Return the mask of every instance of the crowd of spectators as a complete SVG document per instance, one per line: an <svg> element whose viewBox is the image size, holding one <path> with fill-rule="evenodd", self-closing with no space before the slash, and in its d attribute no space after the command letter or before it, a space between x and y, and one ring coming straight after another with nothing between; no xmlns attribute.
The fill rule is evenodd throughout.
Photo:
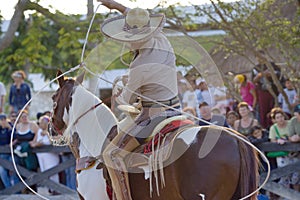
<svg viewBox="0 0 300 200"><path fill-rule="evenodd" d="M254 145L265 142L273 142L281 145L287 142L300 142L300 103L294 85L289 79L279 80L283 87L285 94L280 93L275 86L269 72L267 71L266 66L258 64L254 70L252 81L249 80L245 74L237 74L232 81L241 97L241 101L235 100L227 97L231 96L224 92L225 101L226 113L220 109L219 101L220 97L215 97L213 87L209 87L204 79L200 78L187 81L185 82L194 89L194 93L190 88L187 95L193 97L182 99L182 103L183 111L187 111L195 116L194 121L201 126L213 124L232 128L248 138ZM271 168L282 167L300 160L299 152L284 152L285 155L270 156L275 154L266 153L271 164ZM298 172L281 178L278 182L286 187L293 188L300 192L300 176ZM193 106L185 101L192 99L194 106L196 98L198 107ZM202 94L203 90L206 98L215 99L213 100L204 100ZM272 200L277 198L272 195ZM278 69L274 67L276 74ZM183 92L183 96L188 92ZM275 93L277 99L273 97ZM275 104L276 100L279 104ZM266 166L264 162L262 166ZM268 88L267 84L271 85ZM208 91L209 95L206 94Z"/></svg>
<svg viewBox="0 0 300 200"><path fill-rule="evenodd" d="M265 67L258 65L254 70L252 81L249 80L245 74L239 74L234 77L232 81L236 86L241 96L242 101L238 102L224 89L223 95L216 95L216 88L210 87L202 77L191 80L186 79L178 72L178 81L179 95L183 112L188 113L188 117L196 123L202 126L213 124L234 129L245 136L254 144L265 142L274 142L279 144L283 144L287 142L300 142L300 103L295 88L289 79L283 80L284 91L287 97L286 99L283 94L275 90L278 100L278 106L275 106L275 100L265 85L268 82L273 82L269 75L265 70ZM9 106L7 114L4 114L5 97L7 94L4 86L0 81L0 145L9 145L12 129L15 123L15 132L13 138L14 151L16 163L33 171L44 171L72 157L72 153L57 154L48 152L35 154L31 153L30 149L45 145L51 145L48 134L49 111L37 113L37 121L31 121L28 116L29 106L27 103L31 97L29 85L24 81L26 77L24 72L19 70L12 74L13 83L10 88L8 102ZM75 167L67 169L63 174L53 175L50 179L56 182L63 182L72 189L76 189ZM269 158L272 164L272 168L278 167L282 167L299 160L298 152L284 155L273 158ZM16 174L0 166L0 175L3 186L6 188L20 181ZM279 182L287 187L291 187L300 191L300 178L299 173L294 173L289 176L281 178ZM10 154L0 154L0 158L11 161ZM16 123L16 116L20 114L19 120ZM48 190L52 194L56 194L56 191ZM28 106L23 109L26 104Z"/></svg>
<svg viewBox="0 0 300 200"><path fill-rule="evenodd" d="M13 82L10 88L8 96L8 102L7 115L5 112L5 104L6 88L3 83L0 82L0 127L0 145L3 146L9 147L11 139L11 135L14 127L14 133L12 137L14 152L14 159L17 164L24 167L30 171L41 172L51 168L68 159L71 159L72 153L66 153L60 154L49 152L33 153L31 148L36 148L45 145L52 145L48 135L50 116L50 111L45 111L36 113L36 120L31 120L29 117L30 104L28 102L31 98L31 93L29 84L25 82L26 74L21 70L13 72L12 76ZM63 183L73 190L76 190L76 183L75 166L64 170L66 171L54 175L48 178L58 183ZM7 169L0 165L0 189L8 188L21 181L17 175L16 172ZM12 162L11 154L1 153L0 158ZM55 195L59 193L49 188L49 194ZM33 185L32 188L37 192L37 186ZM27 193L29 192L26 188L22 193ZM18 122L16 121L18 114L19 116Z"/></svg>

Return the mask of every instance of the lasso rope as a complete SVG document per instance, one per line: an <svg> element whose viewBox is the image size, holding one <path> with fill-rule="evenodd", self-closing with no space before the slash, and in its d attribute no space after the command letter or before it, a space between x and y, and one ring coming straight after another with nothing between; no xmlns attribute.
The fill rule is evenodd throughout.
<svg viewBox="0 0 300 200"><path fill-rule="evenodd" d="M38 91L24 106L21 110L16 119L16 121L13 126L13 129L11 134L10 147L13 164L17 174L25 186L32 192L36 195L42 198L42 199L49 200L49 199L39 194L32 189L24 180L21 176L17 168L14 157L13 150L13 146L12 144L13 140L13 136L16 127L16 123L19 119L22 112L31 102L33 98L41 93L44 88L45 88L61 77L78 69L82 67L88 72L101 80L113 85L114 83L102 77L88 69L83 61L83 59L89 34L95 17L96 13L101 4L101 2L97 7L90 22L89 28L88 29L83 47L81 57L81 64L77 65L66 72L53 79L47 84ZM144 99L148 100L172 110L180 112L192 118L206 123L217 128L217 129L222 130L235 137L240 140L241 140L253 148L258 151L262 158L267 164L267 175L265 179L261 185L254 191L246 196L241 198L240 200L246 199L257 193L267 182L269 178L270 174L270 165L268 160L264 154L255 146L250 142L237 134L238 132L234 130L224 127L218 126L207 121L199 118L189 113L184 112L178 109L163 104L159 102L148 97L144 96L123 86L117 84L117 86L127 90L134 94L139 96Z"/></svg>
<svg viewBox="0 0 300 200"><path fill-rule="evenodd" d="M189 113L184 112L179 109L177 109L159 102L143 95L129 89L121 85L117 84L115 85L130 92L145 99L160 105L167 108L184 114L192 118L206 123L210 125L211 126L213 126L222 131L224 131L240 140L244 142L250 146L254 149L260 154L262 159L266 162L267 166L267 174L264 181L263 182L256 190L246 196L239 199L239 200L243 200L248 198L257 193L267 182L270 176L270 170L271 172L270 164L264 153L249 141L239 135L239 133L235 130L229 128L216 125L203 119L197 117ZM98 77L99 79L111 84L115 84L114 83L102 77L88 69L84 63L82 63L83 68L88 72L94 76Z"/></svg>
<svg viewBox="0 0 300 200"><path fill-rule="evenodd" d="M10 141L10 148L13 165L16 172L16 173L24 185L33 193L43 199L48 200L50 200L48 198L38 193L31 188L25 181L20 174L17 168L16 163L14 157L13 140L13 136L15 132L16 125L22 113L25 109L32 101L34 97L39 95L44 89L57 80L65 75L77 70L82 67L82 64L80 64L72 68L53 79L43 87L35 94L32 97L23 107L20 111L13 126ZM87 42L89 33L94 20L96 14L98 9L102 4L100 3L97 7L90 22L90 23L86 36L82 51L81 60L82 63L83 59L83 58L86 47Z"/></svg>

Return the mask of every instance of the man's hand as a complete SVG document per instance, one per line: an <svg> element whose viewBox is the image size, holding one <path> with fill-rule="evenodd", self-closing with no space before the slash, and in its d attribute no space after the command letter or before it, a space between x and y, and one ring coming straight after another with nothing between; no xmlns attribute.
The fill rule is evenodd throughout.
<svg viewBox="0 0 300 200"><path fill-rule="evenodd" d="M116 9L114 7L115 1L111 0L98 0L98 2L100 2L105 6L110 9Z"/></svg>

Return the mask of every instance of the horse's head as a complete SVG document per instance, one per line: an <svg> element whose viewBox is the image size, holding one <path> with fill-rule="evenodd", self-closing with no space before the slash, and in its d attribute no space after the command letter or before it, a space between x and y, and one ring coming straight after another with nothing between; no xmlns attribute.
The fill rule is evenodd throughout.
<svg viewBox="0 0 300 200"><path fill-rule="evenodd" d="M51 131L50 132L50 137L54 144L57 145L64 145L68 144L68 133L65 132L69 124L69 111L72 105L72 95L74 91L74 87L77 85L82 83L84 77L84 73L75 79L71 78L66 78L63 76L61 71L58 71L57 75L58 79L59 87L52 97L53 103L53 107L51 119L50 124Z"/></svg>

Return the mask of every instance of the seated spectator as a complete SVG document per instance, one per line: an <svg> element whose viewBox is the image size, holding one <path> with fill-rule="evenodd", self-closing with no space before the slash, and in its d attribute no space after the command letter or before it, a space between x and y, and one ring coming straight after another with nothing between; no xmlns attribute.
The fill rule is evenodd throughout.
<svg viewBox="0 0 300 200"><path fill-rule="evenodd" d="M263 127L260 126L256 126L252 127L249 131L249 134L248 139L249 139L251 143L256 144L266 142L269 140L269 135L267 131L261 128Z"/></svg>
<svg viewBox="0 0 300 200"><path fill-rule="evenodd" d="M249 136L249 132L251 128L258 125L258 121L257 120L253 118L253 115L250 110L249 107L248 103L244 102L242 102L238 104L238 110L240 117L240 119L235 121L234 124L234 129L240 133L246 136Z"/></svg>
<svg viewBox="0 0 300 200"><path fill-rule="evenodd" d="M44 115L40 117L39 122L39 128L37 133L33 141L28 142L32 148L39 147L45 145L51 145L51 142L49 138L48 125L50 121L49 117L45 115ZM43 172L59 164L59 155L55 153L48 152L44 152L42 153L38 153L36 154L37 156L41 172ZM49 178L55 182L59 183L59 178L58 174L53 175ZM57 193L49 188L49 192L52 194L56 194Z"/></svg>
<svg viewBox="0 0 300 200"><path fill-rule="evenodd" d="M234 122L239 119L239 116L237 112L233 111L228 111L230 112L227 112L226 116L226 120L230 128L233 128L234 126Z"/></svg>
<svg viewBox="0 0 300 200"><path fill-rule="evenodd" d="M297 104L293 101L295 101L295 96L296 98L297 93L292 83L288 78L286 81L285 79L285 87L284 92L286 93L288 100L289 104L293 107ZM278 102L283 111L285 112L288 117L289 118L293 117L290 111L289 106L282 93L281 92L278 96Z"/></svg>
<svg viewBox="0 0 300 200"><path fill-rule="evenodd" d="M235 76L234 81L238 86L239 91L243 101L247 103L251 108L252 111L252 108L255 109L257 101L257 97L255 89L255 85L252 82L248 81L246 76L242 74L239 74Z"/></svg>
<svg viewBox="0 0 300 200"><path fill-rule="evenodd" d="M201 118L204 121L200 120L199 121L198 125L202 126L211 125L207 122L213 123L212 124L220 126L229 127L226 120L225 116L221 115L214 114L211 112L211 108L208 103L204 102L200 103L199 106Z"/></svg>
<svg viewBox="0 0 300 200"><path fill-rule="evenodd" d="M210 106L212 107L215 106L216 103L214 97L212 89L213 88L209 88L205 80L206 79L201 78L199 79L197 79L197 81L198 85L197 85L201 92L202 98L203 100L200 102L199 103L205 102Z"/></svg>

